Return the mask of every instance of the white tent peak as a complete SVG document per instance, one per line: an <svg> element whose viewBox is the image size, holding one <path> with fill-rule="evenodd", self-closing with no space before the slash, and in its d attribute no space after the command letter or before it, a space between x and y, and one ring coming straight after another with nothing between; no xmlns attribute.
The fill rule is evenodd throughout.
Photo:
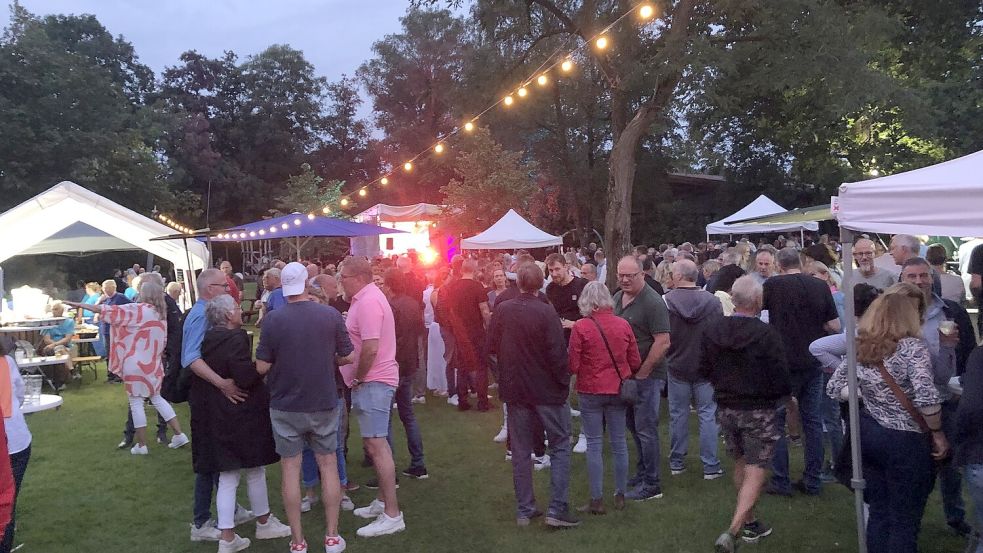
<svg viewBox="0 0 983 553"><path fill-rule="evenodd" d="M746 224L725 224L732 221L737 221L786 212L784 208L763 194L732 215L705 226L707 235L716 234L726 234L764 233L794 230L807 230L814 231L818 230L818 224L814 222L792 223L757 224L752 223Z"/></svg>
<svg viewBox="0 0 983 553"><path fill-rule="evenodd" d="M0 215L0 228L5 238L0 244L0 262L20 254L77 253L91 251L129 250L135 249L144 250L172 262L177 267L185 270L206 268L208 256L207 246L196 240L187 240L187 249L181 240L150 241L154 238L174 233L173 229L118 204L73 182L63 181Z"/></svg>
<svg viewBox="0 0 983 553"><path fill-rule="evenodd" d="M562 238L550 234L536 227L527 221L514 210L510 210L484 232L470 238L463 239L460 246L464 249L502 249L537 248L562 245Z"/></svg>

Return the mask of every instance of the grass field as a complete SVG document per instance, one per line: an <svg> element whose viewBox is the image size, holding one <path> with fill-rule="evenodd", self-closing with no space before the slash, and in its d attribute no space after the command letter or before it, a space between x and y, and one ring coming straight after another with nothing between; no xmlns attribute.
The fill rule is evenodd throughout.
<svg viewBox="0 0 983 553"><path fill-rule="evenodd" d="M418 407L431 479L416 482L402 477L399 495L408 529L399 535L370 539L356 539L354 530L366 521L342 512L341 529L351 551L374 552L624 552L711 552L714 539L728 523L735 498L728 479L703 482L693 440L687 474L671 478L663 462L665 498L628 506L628 510L586 519L581 528L557 532L540 525L520 529L515 526L510 464L504 461L502 446L491 441L500 424L501 411L458 413L440 397ZM189 541L193 479L190 447L175 451L151 443L151 455L139 458L115 449L127 412L122 387L93 380L89 371L80 387L69 386L62 409L28 416L28 423L34 435L33 450L19 504L17 543L23 543L22 552L111 552L134 551L153 553L216 551L216 543L194 544ZM742 550L766 552L823 552L856 550L852 497L845 488L829 484L820 498L798 496L790 499L765 496L760 505L760 515L776 529L772 537ZM932 494L920 541L925 552L962 551L962 543L945 528L938 494ZM585 456L574 454L570 493L573 506L588 499ZM320 505L303 517L312 553L318 551L324 524ZM370 469L361 468L357 432L353 429L350 475L358 483L370 478ZM279 492L280 472L276 465L267 470L273 512L284 519ZM287 552L287 539L253 543L249 552ZM548 470L535 475L539 503L544 509L548 500ZM396 424L397 467L404 468L408 461L402 429ZM364 488L351 495L358 506L368 503L373 493ZM187 404L176 406L182 425L189 427ZM801 468L801 449L793 447L793 468ZM252 539L255 530L248 524L239 533ZM667 438L664 422L661 428L664 443ZM612 491L609 475L605 493ZM240 489L240 502L246 502L244 491Z"/></svg>

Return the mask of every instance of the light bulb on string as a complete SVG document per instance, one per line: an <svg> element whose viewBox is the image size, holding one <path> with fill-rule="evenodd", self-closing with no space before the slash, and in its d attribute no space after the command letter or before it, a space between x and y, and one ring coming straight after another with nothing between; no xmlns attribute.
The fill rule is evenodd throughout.
<svg viewBox="0 0 983 553"><path fill-rule="evenodd" d="M299 218L295 218L293 222L295 226L299 226L301 223L301 219Z"/></svg>
<svg viewBox="0 0 983 553"><path fill-rule="evenodd" d="M639 7L639 16L643 19L650 19L655 14L654 8L648 4L644 4Z"/></svg>
<svg viewBox="0 0 983 553"><path fill-rule="evenodd" d="M287 223L283 223L281 226L281 228L285 230L289 228L289 225Z"/></svg>
<svg viewBox="0 0 983 553"><path fill-rule="evenodd" d="M358 193L360 197L364 197L367 195L367 191L365 188L361 188Z"/></svg>
<svg viewBox="0 0 983 553"><path fill-rule="evenodd" d="M546 74L541 74L537 79L537 84L541 86L545 86L548 82L548 78Z"/></svg>
<svg viewBox="0 0 983 553"><path fill-rule="evenodd" d="M406 161L408 162L404 163L403 167L406 172L408 172L412 171L413 167L413 166L412 162Z"/></svg>
<svg viewBox="0 0 983 553"><path fill-rule="evenodd" d="M267 232L263 229L261 229L258 231L258 235L260 236L264 236L266 233Z"/></svg>
<svg viewBox="0 0 983 553"><path fill-rule="evenodd" d="M314 220L315 218L315 217L314 213L309 213L307 216L308 219L310 220Z"/></svg>
<svg viewBox="0 0 983 553"><path fill-rule="evenodd" d="M250 237L254 237L256 236L256 232L254 231L250 231L249 235Z"/></svg>
<svg viewBox="0 0 983 553"><path fill-rule="evenodd" d="M599 50L603 50L607 48L609 44L609 39L605 36L600 36L595 40L595 45Z"/></svg>
<svg viewBox="0 0 983 553"><path fill-rule="evenodd" d="M322 210L323 213L325 214L329 214L331 211L329 207L327 206L325 206Z"/></svg>
<svg viewBox="0 0 983 553"><path fill-rule="evenodd" d="M277 228L275 226L271 226L269 230L270 233L273 234L277 232Z"/></svg>
<svg viewBox="0 0 983 553"><path fill-rule="evenodd" d="M517 90L517 94L519 97L523 97L527 96L528 92L526 88L524 86L522 87L521 87Z"/></svg>
<svg viewBox="0 0 983 553"><path fill-rule="evenodd" d="M568 58L561 63L560 67L563 72L569 72L573 69L573 64L572 60Z"/></svg>
<svg viewBox="0 0 983 553"><path fill-rule="evenodd" d="M434 148L434 152L438 154L440 154L444 152L444 148L443 144L438 143Z"/></svg>
<svg viewBox="0 0 983 553"><path fill-rule="evenodd" d="M389 184L389 180L387 177L383 177L380 181L380 184L384 186Z"/></svg>
<svg viewBox="0 0 983 553"><path fill-rule="evenodd" d="M340 203L342 206L346 206L349 204L349 200L346 198L342 198L344 199L341 199Z"/></svg>
<svg viewBox="0 0 983 553"><path fill-rule="evenodd" d="M513 96L509 95L503 98L503 102L505 106L511 106L514 101Z"/></svg>
<svg viewBox="0 0 983 553"><path fill-rule="evenodd" d="M464 130L467 132L471 132L474 130L474 126L473 122L469 121L467 122L466 122L464 126Z"/></svg>

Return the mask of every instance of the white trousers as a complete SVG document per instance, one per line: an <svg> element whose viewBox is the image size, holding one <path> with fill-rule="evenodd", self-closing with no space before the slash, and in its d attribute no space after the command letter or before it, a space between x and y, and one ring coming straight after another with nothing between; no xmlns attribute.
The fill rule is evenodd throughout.
<svg viewBox="0 0 983 553"><path fill-rule="evenodd" d="M141 397L129 396L128 400L135 428L145 428L147 425L147 420L144 408L144 401L146 398ZM149 399L157 411L166 422L171 420L177 415L172 407L160 394L149 397Z"/></svg>
<svg viewBox="0 0 983 553"><path fill-rule="evenodd" d="M221 530L234 528L234 519L237 506L236 501L236 493L241 473L245 473L247 488L247 492L250 502L250 508L258 517L270 513L265 470L265 467L252 467L254 468L221 472L219 476L218 488L216 494L217 520L217 528Z"/></svg>

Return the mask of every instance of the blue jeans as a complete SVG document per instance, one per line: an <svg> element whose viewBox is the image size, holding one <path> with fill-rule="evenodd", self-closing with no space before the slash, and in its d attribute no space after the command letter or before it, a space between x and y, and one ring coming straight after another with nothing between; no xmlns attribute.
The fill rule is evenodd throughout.
<svg viewBox="0 0 983 553"><path fill-rule="evenodd" d="M219 475L219 473L195 473L193 515L193 522L196 527L200 527L211 518L210 506L211 506L213 490L217 487Z"/></svg>
<svg viewBox="0 0 983 553"><path fill-rule="evenodd" d="M635 480L639 480L641 485L648 487L660 486L659 467L661 454L658 432L659 413L661 397L660 393L665 381L661 379L648 378L638 381L638 401L632 408L627 410L626 422L628 428L632 433L638 452L638 457Z"/></svg>
<svg viewBox="0 0 983 553"><path fill-rule="evenodd" d="M669 375L668 386L668 395L670 422L670 440L671 450L669 460L670 468L674 470L683 470L688 448L688 420L691 398L695 404L699 421L700 453L704 474L716 473L721 470L720 462L717 454L719 429L716 419L716 404L713 398L713 386L708 382L692 383L678 380Z"/></svg>
<svg viewBox="0 0 983 553"><path fill-rule="evenodd" d="M867 525L867 540L869 553L916 553L919 530L926 503L934 484L934 470L929 437L923 433L884 429L867 411L862 411L860 421L861 443L864 478L867 486L863 496L869 505L869 517Z"/></svg>
<svg viewBox="0 0 983 553"><path fill-rule="evenodd" d="M966 486L973 503L976 516L976 526L977 530L983 530L983 464L972 464L964 466ZM980 540L974 553L983 553L983 540Z"/></svg>
<svg viewBox="0 0 983 553"><path fill-rule="evenodd" d="M823 391L823 374L817 370L814 374L804 381L797 390L793 388L793 395L797 398L801 421L804 445L805 465L802 480L806 488L811 492L818 493L821 489L820 475L823 458L821 407ZM781 431L781 437L776 446L773 462L772 487L780 491L791 493L789 470L788 442L784 432L786 421L786 409L783 405L777 410L778 419L777 423Z"/></svg>
<svg viewBox="0 0 983 553"><path fill-rule="evenodd" d="M14 503L12 507L10 521L4 531L3 539L0 542L0 553L9 553L13 546L14 539L16 507L17 499L31 454L31 448L30 444L27 448L17 453L10 455L10 461L15 488Z"/></svg>
<svg viewBox="0 0 983 553"><path fill-rule="evenodd" d="M949 459L940 466L939 473L939 485L942 498L943 510L947 522L965 521L965 507L962 495L962 475L958 467ZM943 432L948 436L957 436L957 415L958 401L949 400L943 402L941 415Z"/></svg>
<svg viewBox="0 0 983 553"><path fill-rule="evenodd" d="M422 434L414 413L412 401L413 393L413 376L401 376L395 395L398 415L406 433L407 445L411 459L410 468L425 468ZM392 419L390 416L389 429L387 440L391 448L394 452L392 441Z"/></svg>
<svg viewBox="0 0 983 553"><path fill-rule="evenodd" d="M511 437L513 477L518 517L529 517L536 511L532 473L533 434L534 422L537 418L545 430L549 445L549 452L551 459L550 476L551 498L548 510L549 515L564 514L568 512L568 497L571 449L570 440L571 417L568 403L560 405L529 405L514 403L508 403L508 430Z"/></svg>
<svg viewBox="0 0 983 553"><path fill-rule="evenodd" d="M829 462L828 467L832 469L843 445L844 435L842 422L840 402L836 399L830 398L826 393L822 393L821 405L822 413L822 420L825 442L829 447ZM823 382L823 390L824 392L831 375L824 373Z"/></svg>
<svg viewBox="0 0 983 553"><path fill-rule="evenodd" d="M590 497L594 499L601 499L603 495L603 436L606 424L614 460L615 494L624 494L627 488L628 458L628 450L626 440L626 404L616 395L578 393L579 403L581 414L582 428L587 440L587 467Z"/></svg>

